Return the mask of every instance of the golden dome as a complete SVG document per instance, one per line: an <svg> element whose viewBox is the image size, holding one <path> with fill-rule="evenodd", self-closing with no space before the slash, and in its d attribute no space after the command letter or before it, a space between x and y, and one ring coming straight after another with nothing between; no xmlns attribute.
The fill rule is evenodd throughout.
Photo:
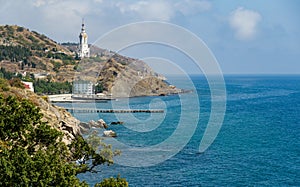
<svg viewBox="0 0 300 187"><path fill-rule="evenodd" d="M87 38L88 37L86 33L80 33L79 37L82 37Z"/></svg>

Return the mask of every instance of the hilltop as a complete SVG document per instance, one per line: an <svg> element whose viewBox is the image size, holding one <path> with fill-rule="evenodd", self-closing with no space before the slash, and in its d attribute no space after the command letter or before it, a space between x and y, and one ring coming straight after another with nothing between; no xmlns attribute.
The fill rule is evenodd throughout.
<svg viewBox="0 0 300 187"><path fill-rule="evenodd" d="M154 95L163 95L177 93L181 92L181 90L169 85L166 81L165 77L154 72L147 64L140 60L123 56L111 51L99 48L95 46L90 46L91 54L90 58L79 59L76 54L77 48L77 43L65 43L61 45L44 35L16 25L12 26L6 25L0 27L0 67L7 71L20 74L26 76L30 79L34 79L41 74L49 82L71 82L75 79L80 79L89 80L100 87L103 92L118 97L128 97Z"/></svg>
<svg viewBox="0 0 300 187"><path fill-rule="evenodd" d="M69 50L46 36L35 31L31 31L28 29L19 26L13 25L15 26L4 25L6 26L0 26L0 46L1 50L0 55L0 66L11 72L15 72L19 73L24 74L25 72L33 74L43 74L47 75L52 81L56 81L61 82L66 80L71 81L71 77L63 78L65 74L61 72L72 72L74 65L79 62L73 57L74 53Z"/></svg>

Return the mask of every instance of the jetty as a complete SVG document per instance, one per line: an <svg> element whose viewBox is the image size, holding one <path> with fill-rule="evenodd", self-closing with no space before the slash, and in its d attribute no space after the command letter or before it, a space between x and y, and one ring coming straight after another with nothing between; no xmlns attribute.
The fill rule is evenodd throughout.
<svg viewBox="0 0 300 187"><path fill-rule="evenodd" d="M48 98L51 103L90 103L90 102L94 103L103 102L103 103L107 102L111 100L115 100L116 99L108 96L97 96L97 97L92 95L90 96L75 95L69 94L59 94L57 95L48 95Z"/></svg>
<svg viewBox="0 0 300 187"><path fill-rule="evenodd" d="M77 113L164 113L164 110L162 109L105 109L87 108L65 108L68 112Z"/></svg>

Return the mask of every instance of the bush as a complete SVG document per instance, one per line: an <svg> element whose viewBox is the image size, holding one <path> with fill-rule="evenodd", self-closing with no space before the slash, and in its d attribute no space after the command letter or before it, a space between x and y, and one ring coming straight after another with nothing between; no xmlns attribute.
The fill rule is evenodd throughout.
<svg viewBox="0 0 300 187"><path fill-rule="evenodd" d="M14 74L5 70L5 68L1 67L0 69L0 73L2 73L3 77L2 78L10 80L8 79L11 79L14 75Z"/></svg>
<svg viewBox="0 0 300 187"><path fill-rule="evenodd" d="M16 87L19 88L24 89L25 87L22 81L20 81L22 80L18 78L14 78L10 80L9 79L9 83L12 87Z"/></svg>
<svg viewBox="0 0 300 187"><path fill-rule="evenodd" d="M18 27L17 30L17 32L23 32L24 30L24 28L22 27Z"/></svg>
<svg viewBox="0 0 300 187"><path fill-rule="evenodd" d="M63 133L42 122L42 115L39 108L27 100L23 99L18 99L13 96L4 97L0 93L0 112L1 110L0 120L0 186L76 186L88 186L85 182L81 182L75 175L85 172L91 172L95 166L113 162L100 152L96 153L95 149L78 134L69 146L62 142ZM119 186L127 183L125 180L118 177L117 179L106 179L98 185L106 184L110 184ZM81 158L85 158L88 164L76 164L75 161ZM93 144L97 143L103 145L101 139L93 137ZM107 149L105 152L111 147L107 146L102 149Z"/></svg>
<svg viewBox="0 0 300 187"><path fill-rule="evenodd" d="M51 82L44 80L36 79L33 84L35 89L35 92L39 94L56 94L71 93L72 91L72 84L68 82Z"/></svg>
<svg viewBox="0 0 300 187"><path fill-rule="evenodd" d="M54 66L53 70L56 72L58 72L60 68L62 65L62 64L58 62L54 62L54 64L53 62Z"/></svg>
<svg viewBox="0 0 300 187"><path fill-rule="evenodd" d="M95 87L95 93L102 93L104 89L103 86L103 85L100 81Z"/></svg>
<svg viewBox="0 0 300 187"><path fill-rule="evenodd" d="M9 86L8 82L4 79L0 78L0 91L9 91Z"/></svg>
<svg viewBox="0 0 300 187"><path fill-rule="evenodd" d="M95 187L128 187L128 183L125 178L120 178L120 175L118 175L117 178L110 177L112 178L105 179L101 182L96 184Z"/></svg>
<svg viewBox="0 0 300 187"><path fill-rule="evenodd" d="M0 96L0 112L1 110L0 120L0 186L76 186L87 186L85 183L81 182L75 176L77 169L74 163L66 161L71 157L65 144L61 142L62 133L52 128L41 121L42 115L37 107L27 100L19 100L12 96L4 98L1 94Z"/></svg>

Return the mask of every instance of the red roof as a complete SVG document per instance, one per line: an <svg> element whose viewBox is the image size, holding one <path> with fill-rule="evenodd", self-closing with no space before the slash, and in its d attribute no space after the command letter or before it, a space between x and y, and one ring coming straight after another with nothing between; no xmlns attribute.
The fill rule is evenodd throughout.
<svg viewBox="0 0 300 187"><path fill-rule="evenodd" d="M30 85L24 83L25 90L26 89L30 89Z"/></svg>

